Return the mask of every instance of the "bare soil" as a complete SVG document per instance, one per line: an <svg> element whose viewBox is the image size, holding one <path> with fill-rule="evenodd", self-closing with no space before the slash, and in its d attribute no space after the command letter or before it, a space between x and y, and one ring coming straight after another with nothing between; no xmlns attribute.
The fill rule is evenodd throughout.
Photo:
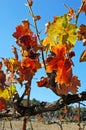
<svg viewBox="0 0 86 130"><path fill-rule="evenodd" d="M29 120L27 123L27 130L32 130L31 128L31 124L32 124L33 130L58 130L62 130L59 125L55 123L56 124L44 124L41 122L33 122L30 124ZM3 124L2 126L3 122L4 121L0 121L0 130L22 130L22 127L23 121L17 121L19 120L15 121L11 121L11 124L10 121L5 121L4 124L4 129L2 129L2 128ZM76 123L62 123L62 126L63 130L79 130L79 128L78 124ZM86 125L84 128L83 125L84 124L86 123L81 123L81 127L85 129L80 129L81 130L86 130Z"/></svg>

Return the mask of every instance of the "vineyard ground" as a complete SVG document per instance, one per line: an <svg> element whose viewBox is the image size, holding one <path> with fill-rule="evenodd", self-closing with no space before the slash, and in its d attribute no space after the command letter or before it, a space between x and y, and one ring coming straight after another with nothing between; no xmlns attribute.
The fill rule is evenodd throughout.
<svg viewBox="0 0 86 130"><path fill-rule="evenodd" d="M56 124L44 124L41 122L32 122L33 130L61 130L61 129L59 125L55 123ZM79 128L77 123L64 123L62 124L63 130L78 130ZM12 126L12 130L21 130L22 128L22 123L24 122L20 121L16 120L18 121L11 121ZM9 121L5 121L4 128L4 130L11 130L10 122ZM30 122L27 122L27 130L31 130L31 127ZM2 121L0 121L0 130L2 130L2 124L1 126ZM81 127L83 128L83 124L85 123L81 123ZM85 125L85 128L81 130L86 130L86 127ZM86 125L86 123L84 124Z"/></svg>

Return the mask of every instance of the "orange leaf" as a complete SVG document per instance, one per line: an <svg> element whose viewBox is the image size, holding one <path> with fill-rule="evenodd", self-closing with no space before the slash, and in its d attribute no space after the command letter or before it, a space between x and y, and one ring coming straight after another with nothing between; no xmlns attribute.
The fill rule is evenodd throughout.
<svg viewBox="0 0 86 130"><path fill-rule="evenodd" d="M58 56L60 59L64 58L64 56L67 52L65 44L56 44L58 45L54 45L51 50L51 52L55 53L57 57Z"/></svg>
<svg viewBox="0 0 86 130"><path fill-rule="evenodd" d="M73 17L75 16L75 12L73 8L69 8L68 16Z"/></svg>
<svg viewBox="0 0 86 130"><path fill-rule="evenodd" d="M26 69L30 69L35 72L37 71L37 70L34 60L30 59L31 58L24 57L21 62L21 67L28 68Z"/></svg>
<svg viewBox="0 0 86 130"><path fill-rule="evenodd" d="M51 52L55 54L53 57L52 55L52 57L47 64L46 71L49 73L55 70L56 71L57 71L59 67L63 66L65 58L66 53L66 49L65 45L60 44L56 44L58 45L53 46L51 50ZM49 60L49 57L48 58Z"/></svg>
<svg viewBox="0 0 86 130"><path fill-rule="evenodd" d="M71 82L72 74L72 67L73 63L71 59L72 56L74 56L74 53L72 52L68 54L66 48L65 44L59 44L55 46L53 46L51 50L53 54L47 58L46 65L47 63L46 68L47 73L50 73L54 71L56 72L55 82L57 82L62 85L62 84L66 84L64 85L69 86L70 82Z"/></svg>
<svg viewBox="0 0 86 130"><path fill-rule="evenodd" d="M67 86L69 86L70 82L71 82L72 74L72 69L71 68L69 69L66 71L67 70L62 70L60 69L57 73L55 80L55 81L60 83L61 85L64 84Z"/></svg>

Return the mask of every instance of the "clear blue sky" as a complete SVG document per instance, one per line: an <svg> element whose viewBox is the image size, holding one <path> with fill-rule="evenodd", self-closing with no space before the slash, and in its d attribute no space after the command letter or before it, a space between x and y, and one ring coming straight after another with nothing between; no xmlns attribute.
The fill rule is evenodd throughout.
<svg viewBox="0 0 86 130"><path fill-rule="evenodd" d="M8 58L13 56L11 52L11 45L17 45L15 44L15 40L12 36L12 34L15 30L15 27L20 24L21 24L21 21L25 19L29 19L30 23L33 24L32 21L31 17L29 14L28 8L25 5L26 1L24 0L0 0L0 57L6 57ZM40 15L42 17L40 21L38 21L38 26L39 30L43 30L45 25L48 21L52 21L53 17L54 16L58 15L62 15L67 12L67 10L64 6L64 3L68 5L69 7L73 7L74 9L78 9L81 3L81 0L43 0L34 0L33 10L36 15ZM81 42L77 42L75 48L74 48L76 55L73 59L75 66L76 67L73 67L74 74L78 76L81 81L81 86L79 90L79 92L86 90L86 63L79 63L79 59L80 55L84 49L86 49L85 47L83 47ZM36 85L37 77L39 80L39 77L43 76L44 73L42 69L40 73L39 71L36 76L36 78L34 78L32 85L31 98L36 98L37 100L46 101L53 101L58 99L58 98L51 90L44 88L38 88ZM80 25L80 22L86 24L86 17L83 12L79 19L78 25ZM43 36L44 30L43 31L41 34L41 38L43 38ZM21 90L19 86L19 90L21 94Z"/></svg>

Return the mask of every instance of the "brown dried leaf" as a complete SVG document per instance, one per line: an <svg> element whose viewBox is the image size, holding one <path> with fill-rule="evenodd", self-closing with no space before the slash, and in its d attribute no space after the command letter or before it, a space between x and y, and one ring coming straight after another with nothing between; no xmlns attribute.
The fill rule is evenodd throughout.
<svg viewBox="0 0 86 130"><path fill-rule="evenodd" d="M46 87L49 81L50 80L46 77L42 77L44 78L41 78L41 80L37 82L38 87Z"/></svg>
<svg viewBox="0 0 86 130"><path fill-rule="evenodd" d="M84 50L80 57L80 62L86 62L86 50Z"/></svg>

